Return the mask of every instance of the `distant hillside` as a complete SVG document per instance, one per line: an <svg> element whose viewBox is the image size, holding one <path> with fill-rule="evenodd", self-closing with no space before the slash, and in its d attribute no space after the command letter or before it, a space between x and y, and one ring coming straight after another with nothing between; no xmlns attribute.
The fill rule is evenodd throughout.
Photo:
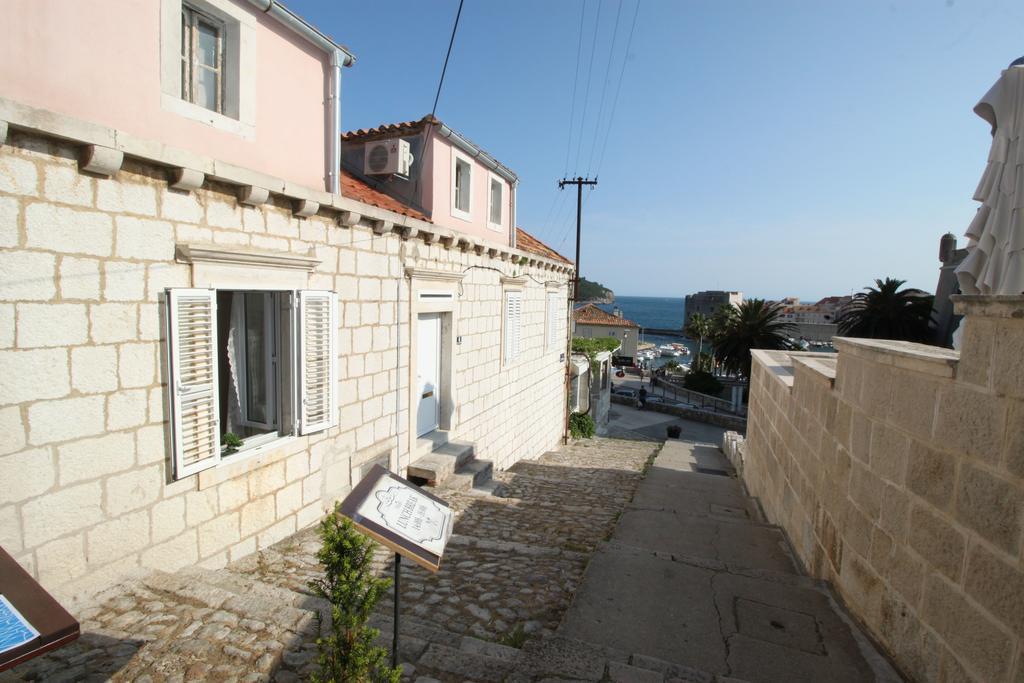
<svg viewBox="0 0 1024 683"><path fill-rule="evenodd" d="M580 287L579 300L600 303L613 303L615 299L613 291L596 282L580 277Z"/></svg>

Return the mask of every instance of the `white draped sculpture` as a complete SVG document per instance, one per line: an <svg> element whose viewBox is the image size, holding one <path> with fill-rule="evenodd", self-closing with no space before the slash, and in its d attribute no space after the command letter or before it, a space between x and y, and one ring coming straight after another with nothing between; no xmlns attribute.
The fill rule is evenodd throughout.
<svg viewBox="0 0 1024 683"><path fill-rule="evenodd" d="M987 165L974 196L982 204L966 232L968 255L956 270L961 292L967 294L1018 295L1024 293L1024 182L1024 66L1009 66L973 110L991 124L993 139Z"/></svg>

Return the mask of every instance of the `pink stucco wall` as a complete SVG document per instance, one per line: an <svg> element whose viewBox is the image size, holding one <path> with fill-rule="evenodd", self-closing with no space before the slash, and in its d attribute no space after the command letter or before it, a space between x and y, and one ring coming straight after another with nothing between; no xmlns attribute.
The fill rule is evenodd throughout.
<svg viewBox="0 0 1024 683"><path fill-rule="evenodd" d="M258 15L256 31L255 134L251 140L165 110L161 102L161 1L151 0L3 0L4 19L0 24L0 96L20 102L93 122L318 189L325 189L325 149L326 145L325 80L327 56L268 17ZM235 3L248 12L248 3Z"/></svg>
<svg viewBox="0 0 1024 683"><path fill-rule="evenodd" d="M429 194L425 191L424 198L432 203L427 207L431 212L431 219L434 223L453 230L480 237L498 244L510 244L511 223L510 198L515 198L510 184L499 176L495 176L503 183L503 205L501 230L492 229L488 223L490 170L467 155L461 154L471 162L471 182L472 194L469 221L452 214L453 192L453 154L459 154L447 140L435 134L431 144L432 148L428 157L433 167L431 190Z"/></svg>

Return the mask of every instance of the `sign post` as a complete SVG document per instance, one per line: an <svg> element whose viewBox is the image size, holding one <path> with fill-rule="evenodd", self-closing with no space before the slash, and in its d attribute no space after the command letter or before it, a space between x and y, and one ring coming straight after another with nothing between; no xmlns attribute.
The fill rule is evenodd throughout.
<svg viewBox="0 0 1024 683"><path fill-rule="evenodd" d="M350 519L357 529L395 552L394 575L394 602L392 666L396 667L398 662L401 558L405 556L431 572L438 571L453 525L453 515L450 506L443 500L376 464L339 506L341 514Z"/></svg>

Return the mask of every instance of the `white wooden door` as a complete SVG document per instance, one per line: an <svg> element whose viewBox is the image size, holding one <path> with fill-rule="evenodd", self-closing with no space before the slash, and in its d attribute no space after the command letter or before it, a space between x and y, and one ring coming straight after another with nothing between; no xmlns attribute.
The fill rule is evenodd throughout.
<svg viewBox="0 0 1024 683"><path fill-rule="evenodd" d="M439 421L439 410L441 326L440 313L419 314L417 324L417 363L416 367L418 400L417 413L417 437L437 429Z"/></svg>

